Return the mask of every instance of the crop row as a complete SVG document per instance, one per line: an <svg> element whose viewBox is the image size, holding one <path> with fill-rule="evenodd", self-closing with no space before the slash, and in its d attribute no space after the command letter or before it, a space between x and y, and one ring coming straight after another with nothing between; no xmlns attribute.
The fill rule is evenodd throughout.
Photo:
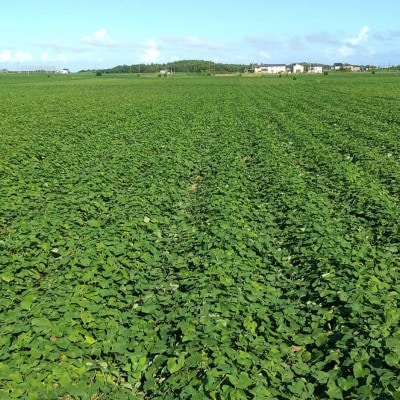
<svg viewBox="0 0 400 400"><path fill-rule="evenodd" d="M394 398L399 392L399 233L398 118L395 112L396 76L365 81L362 92L358 79L327 76L325 80L307 77L295 81L286 79L205 78L199 79L76 79L3 85L2 105L6 116L0 123L1 178L0 227L1 298L0 307L0 394L12 398L95 398L102 395L110 398L223 399Z"/></svg>

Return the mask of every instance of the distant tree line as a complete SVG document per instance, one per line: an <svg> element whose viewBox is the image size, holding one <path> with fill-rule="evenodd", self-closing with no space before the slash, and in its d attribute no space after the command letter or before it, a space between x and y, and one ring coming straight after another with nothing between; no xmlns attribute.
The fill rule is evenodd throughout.
<svg viewBox="0 0 400 400"><path fill-rule="evenodd" d="M257 64L256 63L248 64L240 64L216 63L212 61L200 60L182 60L166 63L160 63L123 65L119 65L108 69L84 70L78 72L115 73L160 73L160 71L169 71L172 73L190 73L202 75L208 75L230 73L241 73L247 71ZM387 67L377 67L383 71L400 70L400 65ZM302 62L298 64L304 65L306 71L313 64ZM326 65L324 69L330 69L330 65ZM288 64L288 67L292 67L295 64Z"/></svg>
<svg viewBox="0 0 400 400"><path fill-rule="evenodd" d="M95 70L105 73L158 73L162 70L169 71L173 73L189 73L209 75L223 73L242 73L248 69L248 64L238 64L216 63L211 61L199 60L183 60L167 63L136 64L128 65L120 65L106 69L99 69ZM94 70L83 70L79 72L83 72L94 71Z"/></svg>

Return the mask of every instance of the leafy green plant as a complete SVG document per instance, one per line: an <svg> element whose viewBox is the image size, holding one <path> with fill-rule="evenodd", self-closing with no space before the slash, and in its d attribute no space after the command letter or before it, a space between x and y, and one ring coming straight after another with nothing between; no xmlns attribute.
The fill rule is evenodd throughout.
<svg viewBox="0 0 400 400"><path fill-rule="evenodd" d="M95 399L100 398L319 399L396 398L399 390L399 227L398 112L393 105L398 96L397 77L381 75L370 81L366 74L335 75L319 85L312 74L303 76L295 86L290 80L189 77L163 80L130 76L107 76L107 84L83 74L51 78L0 76L2 117L0 123L0 264L0 398L54 398Z"/></svg>

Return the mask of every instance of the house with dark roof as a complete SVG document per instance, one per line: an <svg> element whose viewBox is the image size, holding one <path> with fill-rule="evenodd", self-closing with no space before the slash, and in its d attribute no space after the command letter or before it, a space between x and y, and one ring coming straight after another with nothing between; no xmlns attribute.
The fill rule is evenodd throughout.
<svg viewBox="0 0 400 400"><path fill-rule="evenodd" d="M335 70L342 70L344 68L344 64L342 63L334 63L332 69Z"/></svg>

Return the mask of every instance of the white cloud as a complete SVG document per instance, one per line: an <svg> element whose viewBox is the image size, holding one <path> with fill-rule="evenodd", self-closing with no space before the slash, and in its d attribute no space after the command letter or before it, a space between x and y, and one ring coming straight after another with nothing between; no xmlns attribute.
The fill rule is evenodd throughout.
<svg viewBox="0 0 400 400"><path fill-rule="evenodd" d="M337 44L337 39L333 34L325 32L326 31L322 31L320 32L313 32L305 36L307 42L312 43L316 43L322 45L333 45Z"/></svg>
<svg viewBox="0 0 400 400"><path fill-rule="evenodd" d="M50 59L49 53L48 52L44 52L40 55L42 56L40 57L42 61L49 61Z"/></svg>
<svg viewBox="0 0 400 400"><path fill-rule="evenodd" d="M61 53L59 54L50 54L47 52L43 52L40 57L40 60L44 62L55 62L55 61L59 62L63 62L63 63L69 60L69 57L66 55Z"/></svg>
<svg viewBox="0 0 400 400"><path fill-rule="evenodd" d="M354 49L346 45L344 45L339 47L337 53L338 55L341 59L346 58L350 56L354 53Z"/></svg>
<svg viewBox="0 0 400 400"><path fill-rule="evenodd" d="M101 41L107 34L107 32L105 28L102 28L98 30L93 32L93 33L84 37L84 41L88 42L89 43L95 42L100 40Z"/></svg>
<svg viewBox="0 0 400 400"><path fill-rule="evenodd" d="M370 28L367 26L363 26L365 27L362 27L357 36L345 39L345 41L344 42L349 44L353 46L356 46L365 41L368 39L368 33L370 32Z"/></svg>
<svg viewBox="0 0 400 400"><path fill-rule="evenodd" d="M45 49L50 50L57 53L61 51L64 51L76 53L80 53L87 52L87 46L85 46L79 43L77 44L71 44L65 43L61 41L60 42L56 41L46 41L32 40L27 43L32 46Z"/></svg>
<svg viewBox="0 0 400 400"><path fill-rule="evenodd" d="M193 36L180 37L176 36L164 36L160 38L162 39L163 47L169 48L173 46L175 48L179 47L181 49L190 49L197 48L201 49L218 50L225 50L230 48L232 46L222 43L203 39Z"/></svg>
<svg viewBox="0 0 400 400"><path fill-rule="evenodd" d="M244 39L244 43L247 47L251 46L255 48L260 48L260 47L264 48L275 49L281 49L283 45L284 42L280 41L282 40L275 37L269 36L246 36Z"/></svg>
<svg viewBox="0 0 400 400"><path fill-rule="evenodd" d="M183 44L190 47L199 47L211 49L216 49L218 50L226 48L226 45L216 42L214 42L197 38L197 37L190 36L183 39Z"/></svg>
<svg viewBox="0 0 400 400"><path fill-rule="evenodd" d="M14 61L21 62L25 62L33 60L33 56L29 53L25 52L21 50L18 50L13 58Z"/></svg>
<svg viewBox="0 0 400 400"><path fill-rule="evenodd" d="M98 30L93 32L92 34L88 35L83 38L84 42L92 46L105 47L112 47L117 45L117 42L112 39L108 34L106 28L102 28Z"/></svg>
<svg viewBox="0 0 400 400"><path fill-rule="evenodd" d="M35 58L30 53L20 50L13 52L9 50L4 50L0 52L0 62L22 62L20 63L31 61Z"/></svg>
<svg viewBox="0 0 400 400"><path fill-rule="evenodd" d="M147 44L148 46L153 48L157 47L156 44L155 40L153 39L149 39L147 42Z"/></svg>
<svg viewBox="0 0 400 400"><path fill-rule="evenodd" d="M326 51L327 56L332 60L345 60L353 56L357 56L364 55L367 53L371 53L371 49L366 50L364 44L368 39L370 28L367 26L363 26L359 31L356 36L343 39L338 41L336 46L334 47L327 48Z"/></svg>
<svg viewBox="0 0 400 400"><path fill-rule="evenodd" d="M2 50L0 53L0 62L7 62L11 60L12 59L12 55L11 51L7 50Z"/></svg>
<svg viewBox="0 0 400 400"><path fill-rule="evenodd" d="M373 39L375 39L381 41L388 42L397 41L400 37L400 30L388 30L386 31L378 32L374 31L372 35Z"/></svg>
<svg viewBox="0 0 400 400"><path fill-rule="evenodd" d="M139 56L140 61L144 63L156 62L159 58L160 54L160 52L158 49L154 48L149 48L145 50L145 53Z"/></svg>
<svg viewBox="0 0 400 400"><path fill-rule="evenodd" d="M259 52L260 56L264 59L270 59L270 54L266 51L263 50Z"/></svg>
<svg viewBox="0 0 400 400"><path fill-rule="evenodd" d="M57 60L63 62L65 62L69 60L69 57L67 55L63 54L59 54L57 57Z"/></svg>
<svg viewBox="0 0 400 400"><path fill-rule="evenodd" d="M290 48L297 51L305 50L306 48L305 44L304 43L301 39L297 38L293 38L290 42Z"/></svg>
<svg viewBox="0 0 400 400"><path fill-rule="evenodd" d="M149 63L158 61L160 54L160 52L157 48L156 42L152 39L147 40L147 47L144 52L144 53L139 56L140 61L144 63Z"/></svg>
<svg viewBox="0 0 400 400"><path fill-rule="evenodd" d="M189 36L182 39L182 43L188 46L193 47L200 47L207 46L208 44L207 42L198 38L193 36Z"/></svg>

